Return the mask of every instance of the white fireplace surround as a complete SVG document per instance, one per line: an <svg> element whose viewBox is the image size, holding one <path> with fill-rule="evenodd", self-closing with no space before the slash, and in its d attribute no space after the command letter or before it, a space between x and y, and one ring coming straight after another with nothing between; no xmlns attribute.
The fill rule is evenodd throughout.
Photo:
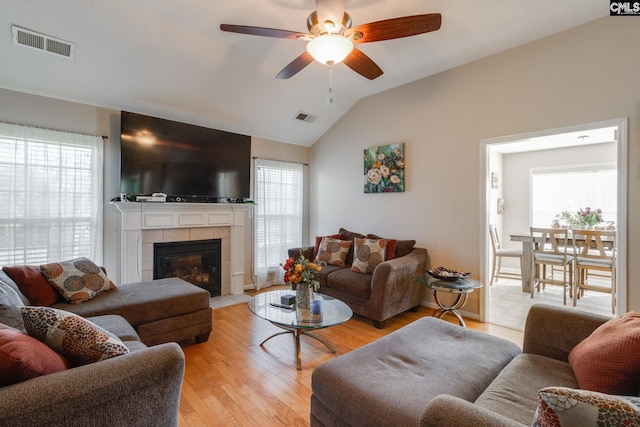
<svg viewBox="0 0 640 427"><path fill-rule="evenodd" d="M222 259L221 274L222 295L242 293L244 289L245 223L251 206L243 204L193 203L160 203L112 202L105 210L105 266L118 284L131 283L153 279L153 244L159 242L167 242L197 240L220 238Z"/></svg>

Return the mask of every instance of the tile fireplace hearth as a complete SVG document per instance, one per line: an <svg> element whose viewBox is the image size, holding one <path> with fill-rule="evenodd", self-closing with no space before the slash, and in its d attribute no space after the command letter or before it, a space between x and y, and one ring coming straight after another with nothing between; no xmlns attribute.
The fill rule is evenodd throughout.
<svg viewBox="0 0 640 427"><path fill-rule="evenodd" d="M154 279L154 244L160 243L183 242L220 239L220 277L219 286L221 295L239 294L243 293L245 282L245 256L250 256L245 249L245 225L252 205L207 203L156 203L114 202L105 208L105 244L104 265L116 283L130 283Z"/></svg>

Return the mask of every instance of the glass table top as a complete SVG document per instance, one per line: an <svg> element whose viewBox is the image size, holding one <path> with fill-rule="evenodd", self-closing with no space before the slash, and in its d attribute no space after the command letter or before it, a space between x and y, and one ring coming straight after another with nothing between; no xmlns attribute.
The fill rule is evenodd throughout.
<svg viewBox="0 0 640 427"><path fill-rule="evenodd" d="M428 274L424 274L417 277L417 280L431 289L435 289L453 292L470 292L483 286L482 282L472 279L461 279L454 281L446 281L435 278Z"/></svg>
<svg viewBox="0 0 640 427"><path fill-rule="evenodd" d="M290 328L309 329L319 329L328 327L343 323L350 319L353 314L352 310L343 302L330 296L315 292L314 295L314 301L321 301L322 311L322 316L320 319L306 320L295 309L281 308L270 304L280 304L282 295L295 295L295 291L289 290L276 290L262 293L255 295L248 303L248 307L252 313L275 324Z"/></svg>

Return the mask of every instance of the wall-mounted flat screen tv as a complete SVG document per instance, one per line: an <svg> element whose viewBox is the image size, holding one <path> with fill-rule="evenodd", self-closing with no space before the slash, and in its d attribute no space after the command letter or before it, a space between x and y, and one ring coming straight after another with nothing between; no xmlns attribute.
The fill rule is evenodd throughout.
<svg viewBox="0 0 640 427"><path fill-rule="evenodd" d="M153 193L163 193L169 196L245 199L250 198L251 140L249 136L122 111L121 116L121 164L120 191L129 195L149 195Z"/></svg>

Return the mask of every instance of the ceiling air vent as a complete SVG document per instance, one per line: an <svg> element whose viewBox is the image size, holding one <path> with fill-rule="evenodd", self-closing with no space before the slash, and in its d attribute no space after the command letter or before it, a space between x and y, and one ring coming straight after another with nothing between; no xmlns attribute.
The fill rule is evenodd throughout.
<svg viewBox="0 0 640 427"><path fill-rule="evenodd" d="M12 26L13 43L22 46L69 59L74 59L75 44L39 33L19 27L15 26Z"/></svg>
<svg viewBox="0 0 640 427"><path fill-rule="evenodd" d="M310 113L299 112L296 117L296 120L298 120L306 122L311 123L317 119L317 116L309 114Z"/></svg>

